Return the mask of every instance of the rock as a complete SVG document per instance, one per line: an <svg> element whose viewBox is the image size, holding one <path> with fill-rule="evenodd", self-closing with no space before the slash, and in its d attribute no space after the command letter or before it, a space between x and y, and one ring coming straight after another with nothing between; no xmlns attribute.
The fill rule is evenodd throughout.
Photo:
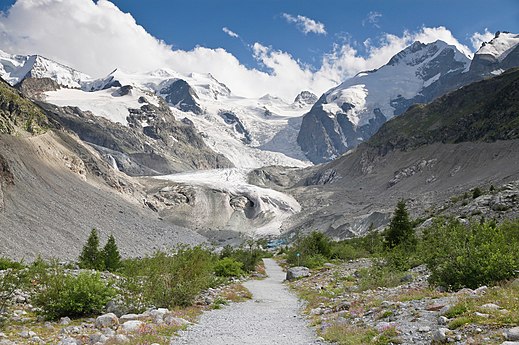
<svg viewBox="0 0 519 345"><path fill-rule="evenodd" d="M137 320L131 320L133 321L128 321L122 324L120 328L121 329L125 332L130 333L136 332L137 331L145 324L143 321Z"/></svg>
<svg viewBox="0 0 519 345"><path fill-rule="evenodd" d="M122 323L123 323L127 321L137 320L141 320L145 318L145 315L141 314L126 314L119 317L119 322Z"/></svg>
<svg viewBox="0 0 519 345"><path fill-rule="evenodd" d="M428 326L422 326L418 328L418 332L424 333L432 331L430 330L432 329Z"/></svg>
<svg viewBox="0 0 519 345"><path fill-rule="evenodd" d="M297 267L293 267L288 269L286 275L286 280L290 281L304 277L306 277L310 276L310 271L307 267L299 266Z"/></svg>
<svg viewBox="0 0 519 345"><path fill-rule="evenodd" d="M448 318L444 316L439 316L437 321L439 325L446 325L448 321Z"/></svg>
<svg viewBox="0 0 519 345"><path fill-rule="evenodd" d="M475 312L474 315L478 317L487 318L491 317L489 316L491 315L482 313L479 312Z"/></svg>
<svg viewBox="0 0 519 345"><path fill-rule="evenodd" d="M149 313L155 324L160 324L164 322L164 317L168 312L169 314L169 310L165 308L160 308L158 309L149 311L151 312Z"/></svg>
<svg viewBox="0 0 519 345"><path fill-rule="evenodd" d="M499 310L500 308L499 306L493 303L488 303L483 305L479 308L492 311L493 310Z"/></svg>
<svg viewBox="0 0 519 345"><path fill-rule="evenodd" d="M510 329L505 332L505 336L506 340L517 341L519 341L519 327L515 327Z"/></svg>
<svg viewBox="0 0 519 345"><path fill-rule="evenodd" d="M124 343L128 343L130 340L127 336L122 334L117 334L114 339L116 343L120 344Z"/></svg>
<svg viewBox="0 0 519 345"><path fill-rule="evenodd" d="M170 326L175 326L182 327L191 324L190 322L182 318L179 318L172 315L166 315L164 318L164 323L165 323Z"/></svg>
<svg viewBox="0 0 519 345"><path fill-rule="evenodd" d="M107 313L96 318L95 324L96 328L100 329L107 328L112 328L118 325L119 325L119 321L116 315L112 313Z"/></svg>
<svg viewBox="0 0 519 345"><path fill-rule="evenodd" d="M59 324L62 325L69 325L71 321L72 320L68 317L62 317L60 320Z"/></svg>
<svg viewBox="0 0 519 345"><path fill-rule="evenodd" d="M323 314L323 309L318 307L319 308L315 308L311 310L310 309L310 314L313 315L319 315Z"/></svg>
<svg viewBox="0 0 519 345"><path fill-rule="evenodd" d="M404 283L413 281L413 276L412 274L408 274L406 275L400 279L400 282Z"/></svg>
<svg viewBox="0 0 519 345"><path fill-rule="evenodd" d="M484 294L487 292L488 288L489 287L485 286L486 285L480 287L475 290L474 289L474 293L479 294L477 295Z"/></svg>
<svg viewBox="0 0 519 345"><path fill-rule="evenodd" d="M445 343L447 340L447 335L450 330L447 328L440 328L432 333L432 342L435 343Z"/></svg>
<svg viewBox="0 0 519 345"><path fill-rule="evenodd" d="M500 344L502 345L519 345L519 342L513 341L506 341L502 343ZM1 345L1 342L0 344Z"/></svg>
<svg viewBox="0 0 519 345"><path fill-rule="evenodd" d="M69 337L63 339L56 345L80 345L80 342L73 338Z"/></svg>
<svg viewBox="0 0 519 345"><path fill-rule="evenodd" d="M428 306L426 308L427 311L438 311L445 307L445 305L444 304L440 304L436 303Z"/></svg>

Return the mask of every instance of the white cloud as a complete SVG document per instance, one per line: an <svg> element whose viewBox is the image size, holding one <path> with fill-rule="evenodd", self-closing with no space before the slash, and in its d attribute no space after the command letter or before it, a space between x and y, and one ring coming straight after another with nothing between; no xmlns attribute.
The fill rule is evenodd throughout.
<svg viewBox="0 0 519 345"><path fill-rule="evenodd" d="M362 22L362 26L365 26L366 24L370 24L375 27L380 29L380 25L378 24L379 20L382 16L382 14L378 12L374 11L370 11L366 17Z"/></svg>
<svg viewBox="0 0 519 345"><path fill-rule="evenodd" d="M265 67L266 71L246 67L233 55L221 48L215 49L197 47L189 51L177 50L156 39L138 25L130 14L125 14L109 1L99 0L96 4L91 0L18 0L8 13L0 16L0 49L19 54L39 54L63 63L95 77L102 77L116 68L129 72L145 72L161 68L169 68L184 74L194 73L210 73L237 93L244 96L261 96L268 93L291 100L302 90L311 90L318 95L361 71L379 67L388 62L390 58L415 40L427 43L442 39L470 53L470 49L460 44L445 27L423 28L416 33L405 32L400 36L385 34L379 39L372 39L364 43L365 54L361 54L355 47L347 41L336 44L331 52L323 55L317 68L303 64L288 53L259 43L254 43L251 48L254 58Z"/></svg>
<svg viewBox="0 0 519 345"><path fill-rule="evenodd" d="M477 50L481 47L482 43L487 42L488 42L494 38L494 34L490 32L489 32L487 28L486 27L483 33L475 32L470 39L471 42L474 49Z"/></svg>
<svg viewBox="0 0 519 345"><path fill-rule="evenodd" d="M239 38L239 35L226 27L224 27L223 26L222 31L225 33L229 36L233 38Z"/></svg>
<svg viewBox="0 0 519 345"><path fill-rule="evenodd" d="M316 21L307 17L299 15L295 16L285 13L282 14L282 15L288 23L295 23L299 30L306 34L310 33L321 34L326 35L326 32L324 24Z"/></svg>

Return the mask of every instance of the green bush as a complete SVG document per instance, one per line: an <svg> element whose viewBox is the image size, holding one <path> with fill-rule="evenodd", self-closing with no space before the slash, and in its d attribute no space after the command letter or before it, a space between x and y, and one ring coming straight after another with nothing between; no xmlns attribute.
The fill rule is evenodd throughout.
<svg viewBox="0 0 519 345"><path fill-rule="evenodd" d="M235 249L228 245L224 247L220 255L221 259L229 257L241 263L242 263L242 270L247 273L253 272L261 261L263 257L267 257L271 254L261 249L253 244L249 244L249 248L239 248Z"/></svg>
<svg viewBox="0 0 519 345"><path fill-rule="evenodd" d="M426 263L431 272L431 282L449 289L459 289L465 287L476 288L482 285L488 285L516 277L519 269L519 220L498 225L493 222L472 222L468 227L453 219L447 221L443 220L436 221L432 226L424 231L424 236L421 246L421 252Z"/></svg>
<svg viewBox="0 0 519 345"><path fill-rule="evenodd" d="M199 246L193 248L181 247L172 255L161 252L157 253L150 258L126 260L121 271L131 286L139 290L134 292L140 294L144 302L155 307L170 307L191 305L195 298L203 290L214 286L217 282L214 275L214 262L216 258L212 252Z"/></svg>
<svg viewBox="0 0 519 345"><path fill-rule="evenodd" d="M240 277L243 273L242 266L243 268L243 263L239 262L234 259L230 257L226 257L219 260L216 264L214 269L217 276L224 277Z"/></svg>
<svg viewBox="0 0 519 345"><path fill-rule="evenodd" d="M287 253L287 262L291 265L299 265L311 268L318 267L327 261L328 258L331 258L332 250L332 242L325 234L315 231L306 236L298 239Z"/></svg>
<svg viewBox="0 0 519 345"><path fill-rule="evenodd" d="M60 268L55 267L42 282L43 288L34 296L33 301L34 305L41 308L41 314L49 319L54 320L67 316L72 317L90 316L101 313L108 301L115 295L115 291L112 287L110 282L106 282L102 280L99 274L93 273L81 272L77 277L65 274Z"/></svg>
<svg viewBox="0 0 519 345"><path fill-rule="evenodd" d="M0 314L4 311L14 294L17 289L22 288L24 284L26 279L26 275L24 271L14 268L7 268L0 276ZM1 319L0 322L1 325Z"/></svg>
<svg viewBox="0 0 519 345"><path fill-rule="evenodd" d="M11 268L14 269L20 269L24 267L23 263L22 262L14 261L8 258L4 257L0 257L0 271L2 270L6 270Z"/></svg>

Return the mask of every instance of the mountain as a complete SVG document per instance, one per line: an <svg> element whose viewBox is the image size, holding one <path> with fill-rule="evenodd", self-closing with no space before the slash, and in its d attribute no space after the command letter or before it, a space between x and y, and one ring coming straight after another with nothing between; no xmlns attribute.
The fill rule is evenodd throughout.
<svg viewBox="0 0 519 345"><path fill-rule="evenodd" d="M82 81L90 79L89 76L59 63L38 55L28 55L28 56L8 54L0 50L0 76L11 85L17 84L27 78L50 78L60 85L71 88L80 88Z"/></svg>
<svg viewBox="0 0 519 345"><path fill-rule="evenodd" d="M464 219L480 217L501 219L519 217L519 69L515 68L494 77L473 83L438 98L429 105L414 105L403 114L386 122L374 136L339 158L329 163L297 171L271 167L257 170L252 173L250 179L259 185L276 189L292 194L301 205L302 211L284 225L289 229L287 236L302 231L320 230L338 238L362 235L372 226L380 229L386 225L398 200L405 199L414 217L424 220L436 215L453 216ZM481 197L473 198L471 192L476 186L485 192Z"/></svg>
<svg viewBox="0 0 519 345"><path fill-rule="evenodd" d="M452 46L440 41L428 44L416 42L391 58L389 62L377 70L362 72L338 86L326 92L303 118L297 141L308 158L315 164L331 160L350 150L371 137L388 119L401 114L413 104L426 103L448 92L483 78L501 73L508 68L519 65L519 42L518 35L506 33L497 33L495 38L481 47L471 60Z"/></svg>
<svg viewBox="0 0 519 345"><path fill-rule="evenodd" d="M133 256L143 255L159 249L173 247L179 243L201 243L206 239L193 231L160 220L156 213L146 205L146 195L137 181L118 171L105 161L97 151L67 130L56 128L57 123L52 119L48 119L46 112L0 79L0 253L13 258L31 260L39 256L75 259L91 229L95 227L102 231L104 237L111 233L115 236L123 253Z"/></svg>

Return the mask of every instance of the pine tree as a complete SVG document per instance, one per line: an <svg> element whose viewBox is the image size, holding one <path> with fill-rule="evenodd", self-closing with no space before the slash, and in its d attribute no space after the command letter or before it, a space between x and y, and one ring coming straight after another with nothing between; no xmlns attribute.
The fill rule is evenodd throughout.
<svg viewBox="0 0 519 345"><path fill-rule="evenodd" d="M414 234L414 230L411 221L410 221L408 212L406 208L406 204L404 200L400 200L397 204L392 218L389 226L384 235L385 243L389 248L393 248L401 244L413 245L416 241Z"/></svg>
<svg viewBox="0 0 519 345"><path fill-rule="evenodd" d="M86 243L83 248L78 260L78 263L81 268L103 270L104 262L102 254L99 250L99 238L97 230L94 228L91 232Z"/></svg>
<svg viewBox="0 0 519 345"><path fill-rule="evenodd" d="M120 267L121 263L121 257L113 235L110 235L107 242L102 251L104 259L104 263L105 269L111 272L115 271Z"/></svg>

